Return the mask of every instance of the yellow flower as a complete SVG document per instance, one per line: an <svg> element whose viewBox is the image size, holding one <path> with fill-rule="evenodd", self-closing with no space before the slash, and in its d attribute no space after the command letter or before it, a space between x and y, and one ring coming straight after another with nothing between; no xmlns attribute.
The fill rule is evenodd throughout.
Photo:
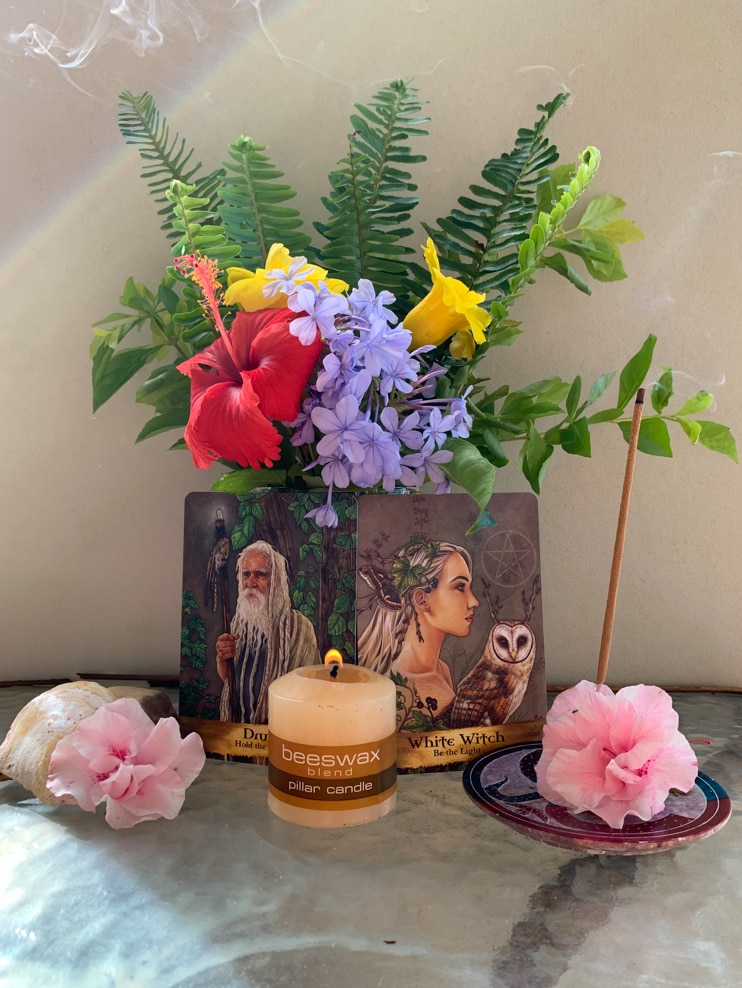
<svg viewBox="0 0 742 988"><path fill-rule="evenodd" d="M458 358L470 359L473 354L475 344L485 342L485 329L491 321L491 315L479 306L487 296L470 290L459 280L441 274L438 257L433 241L429 238L423 252L432 276L432 288L428 295L418 303L403 321L403 326L412 333L412 349L424 345L439 345L456 334L451 345L452 354Z"/></svg>
<svg viewBox="0 0 742 988"><path fill-rule="evenodd" d="M299 284L312 284L316 286L322 281L333 294L340 294L348 290L348 284L338 279L327 278L328 271L315 265L295 263L300 259L293 259L283 244L276 243L270 248L265 264L265 268L259 268L254 272L238 267L228 268L228 287L225 293L225 303L229 305L237 304L243 311L251 312L266 309L286 307L288 296L279 290L268 296L263 293L264 286L275 284L274 280L267 277L268 273L277 270L283 271Z"/></svg>

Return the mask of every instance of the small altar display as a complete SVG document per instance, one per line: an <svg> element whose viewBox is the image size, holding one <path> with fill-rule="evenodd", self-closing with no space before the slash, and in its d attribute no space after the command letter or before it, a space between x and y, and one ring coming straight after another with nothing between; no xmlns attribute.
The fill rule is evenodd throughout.
<svg viewBox="0 0 742 988"><path fill-rule="evenodd" d="M256 491L243 495L196 493L186 497L185 518L180 714L185 727L202 735L207 752L244 761L268 755L270 703L274 682L293 670L316 667L330 649L344 656L343 677L351 676L351 664L387 678L395 695L396 760L400 772L459 768L474 757L505 743L539 738L547 709L537 501L533 494L495 494L486 508L496 525L471 531L478 509L466 494L334 495L339 524L335 529L320 526L312 508L325 501L322 492Z"/></svg>

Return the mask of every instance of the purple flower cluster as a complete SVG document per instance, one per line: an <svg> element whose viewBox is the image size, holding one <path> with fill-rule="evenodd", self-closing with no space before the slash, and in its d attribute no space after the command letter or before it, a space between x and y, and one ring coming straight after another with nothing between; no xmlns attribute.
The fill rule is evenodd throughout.
<svg viewBox="0 0 742 988"><path fill-rule="evenodd" d="M327 503L310 513L321 526L336 526L338 519L332 504L333 488L380 489L389 492L398 486L420 487L427 479L434 484L436 493L448 491L450 484L441 466L452 458L452 451L442 448L449 437L467 438L471 424L464 395L456 398L435 398L436 379L446 373L444 367L427 367L423 355L433 347L422 347L410 353L411 333L397 324L397 317L389 308L395 297L386 290L377 294L371 282L363 278L347 296L331 293L325 285L302 284L289 296L288 307L299 314L290 325L290 332L307 345L313 341L318 331L328 347L313 381L309 382L299 418L290 425L295 429L291 442L296 446L311 446L314 458L304 469L318 468L329 492Z"/></svg>

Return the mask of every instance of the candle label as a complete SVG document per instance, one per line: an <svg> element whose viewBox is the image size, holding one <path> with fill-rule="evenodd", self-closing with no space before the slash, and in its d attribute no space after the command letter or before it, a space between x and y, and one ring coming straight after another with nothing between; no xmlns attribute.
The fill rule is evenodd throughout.
<svg viewBox="0 0 742 988"><path fill-rule="evenodd" d="M286 740L271 733L269 739L269 783L271 792L277 798L292 805L323 809L352 809L385 801L396 789L397 778L396 763L396 734L365 744L341 746L326 746L308 745Z"/></svg>

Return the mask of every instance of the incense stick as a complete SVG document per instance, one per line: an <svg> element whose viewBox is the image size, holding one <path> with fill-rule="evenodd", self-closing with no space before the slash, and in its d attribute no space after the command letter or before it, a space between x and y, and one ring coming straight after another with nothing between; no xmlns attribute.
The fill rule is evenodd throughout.
<svg viewBox="0 0 742 988"><path fill-rule="evenodd" d="M608 594L603 626L596 683L600 685L605 682L614 621L627 524L628 512L643 406L645 390L641 388L637 392L631 426L628 451L611 569Z"/></svg>

